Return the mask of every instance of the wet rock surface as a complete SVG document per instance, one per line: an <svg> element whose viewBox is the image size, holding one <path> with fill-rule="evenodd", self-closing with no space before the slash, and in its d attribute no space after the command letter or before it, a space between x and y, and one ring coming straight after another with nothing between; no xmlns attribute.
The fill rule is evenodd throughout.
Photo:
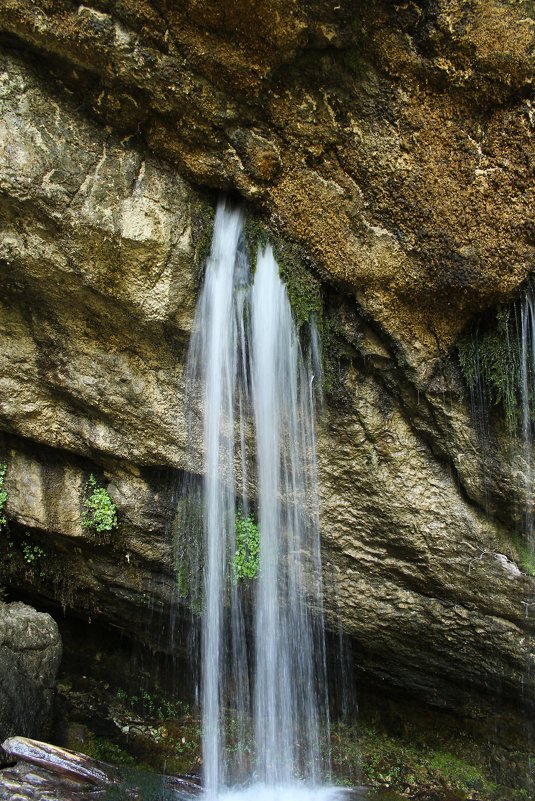
<svg viewBox="0 0 535 801"><path fill-rule="evenodd" d="M187 798L199 795L199 786L179 777L151 777L147 779L144 787L139 787L142 782L139 776L137 782L125 779L118 769L78 753L57 747L50 744L14 736L3 743L4 750L15 761L14 765L0 771L0 800L5 801L80 801L87 799L99 799L106 801L129 799L133 801L145 801L152 798Z"/></svg>
<svg viewBox="0 0 535 801"><path fill-rule="evenodd" d="M26 735L45 736L50 730L52 719L52 710L55 682L62 654L62 647L57 625L50 616L21 603L0 604L0 734L2 738L18 732Z"/></svg>

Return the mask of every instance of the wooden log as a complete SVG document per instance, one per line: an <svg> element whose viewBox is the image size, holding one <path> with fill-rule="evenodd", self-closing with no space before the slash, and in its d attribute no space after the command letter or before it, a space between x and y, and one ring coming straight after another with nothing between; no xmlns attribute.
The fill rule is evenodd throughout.
<svg viewBox="0 0 535 801"><path fill-rule="evenodd" d="M22 737L10 737L3 744L3 749L15 760L21 760L41 767L52 773L67 776L78 781L91 783L95 785L113 785L120 784L121 780L117 772L112 766L96 761L85 755L45 743Z"/></svg>

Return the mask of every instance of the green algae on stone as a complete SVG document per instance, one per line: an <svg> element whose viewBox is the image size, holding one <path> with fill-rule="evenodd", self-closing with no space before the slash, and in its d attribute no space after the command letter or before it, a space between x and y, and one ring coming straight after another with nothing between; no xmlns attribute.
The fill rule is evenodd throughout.
<svg viewBox="0 0 535 801"><path fill-rule="evenodd" d="M468 753L463 753L463 744L459 743L457 751L452 750L449 742L440 747L437 741L430 741L418 731L414 731L411 736L393 736L369 723L358 725L337 722L332 725L332 744L333 772L335 780L342 783L362 781L374 788L396 792L407 798L432 798L436 801L448 801L453 798L463 801L508 801L528 799L527 791L521 788L512 788L500 785L490 776L483 751L477 754L477 749L471 748Z"/></svg>
<svg viewBox="0 0 535 801"><path fill-rule="evenodd" d="M307 258L304 250L299 246L276 235L265 225L255 218L250 217L245 221L244 232L245 244L251 265L254 272L259 247L263 249L270 243L279 268L280 275L284 282L286 287L295 322L298 329L315 317L320 333L322 328L323 312L323 301L321 287L321 283L305 265Z"/></svg>

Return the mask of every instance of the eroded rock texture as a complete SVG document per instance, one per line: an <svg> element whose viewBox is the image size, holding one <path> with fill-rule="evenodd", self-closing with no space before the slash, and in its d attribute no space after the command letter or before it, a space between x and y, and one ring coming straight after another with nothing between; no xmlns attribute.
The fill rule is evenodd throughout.
<svg viewBox="0 0 535 801"><path fill-rule="evenodd" d="M61 658L62 647L57 625L50 616L21 603L0 604L0 734L2 738L11 736L16 732L26 736L48 736L51 724L54 686Z"/></svg>
<svg viewBox="0 0 535 801"><path fill-rule="evenodd" d="M191 186L238 191L273 232L296 242L307 267L322 279L329 329L336 340L335 386L320 421L320 470L328 611L335 609L356 643L361 667L376 682L410 691L426 702L469 716L489 717L497 696L518 711L534 702L532 661L534 580L523 572L511 535L525 502L522 459L481 451L451 346L473 314L515 294L533 269L533 187L530 181L534 113L530 98L534 33L528 2L319 2L153 2L95 0L84 6L64 0L4 0L0 12L3 47L0 68L0 282L0 419L11 537L3 545L9 581L154 641L181 603L177 600L171 541L175 480L184 469L200 469L187 463L182 372L211 210ZM119 511L120 529L107 543L82 529L80 512L85 483L92 472L106 485ZM37 544L46 554L30 564L23 558L26 544Z"/></svg>
<svg viewBox="0 0 535 801"><path fill-rule="evenodd" d="M438 0L400 4L388 2L257 2L194 0L187 2L94 2L84 6L68 1L6 0L0 14L0 27L17 42L48 58L43 68L60 75L96 115L128 135L142 135L152 151L172 162L195 183L238 190L259 205L280 229L304 244L325 274L355 292L364 309L394 338L425 380L428 359L450 344L469 314L506 295L529 274L534 234L528 221L534 194L529 182L533 112L528 95L532 80L534 31L527 2Z"/></svg>

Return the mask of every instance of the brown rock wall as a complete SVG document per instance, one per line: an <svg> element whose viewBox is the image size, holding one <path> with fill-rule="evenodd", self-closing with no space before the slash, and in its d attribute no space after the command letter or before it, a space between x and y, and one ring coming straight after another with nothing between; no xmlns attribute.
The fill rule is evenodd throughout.
<svg viewBox="0 0 535 801"><path fill-rule="evenodd" d="M113 126L143 135L154 152L170 160L193 182L238 190L268 214L276 228L303 244L329 280L347 287L426 379L423 349L431 356L449 347L471 314L507 296L524 281L533 265L533 244L528 222L533 199L530 183L532 112L529 96L533 78L533 34L528 5L502 2L464 3L454 0L399 4L390 2L321 4L256 2L122 3L97 2L82 7L67 1L39 2L7 0L0 12L0 29L39 52L65 63L63 79L75 87L89 81L86 104Z"/></svg>

